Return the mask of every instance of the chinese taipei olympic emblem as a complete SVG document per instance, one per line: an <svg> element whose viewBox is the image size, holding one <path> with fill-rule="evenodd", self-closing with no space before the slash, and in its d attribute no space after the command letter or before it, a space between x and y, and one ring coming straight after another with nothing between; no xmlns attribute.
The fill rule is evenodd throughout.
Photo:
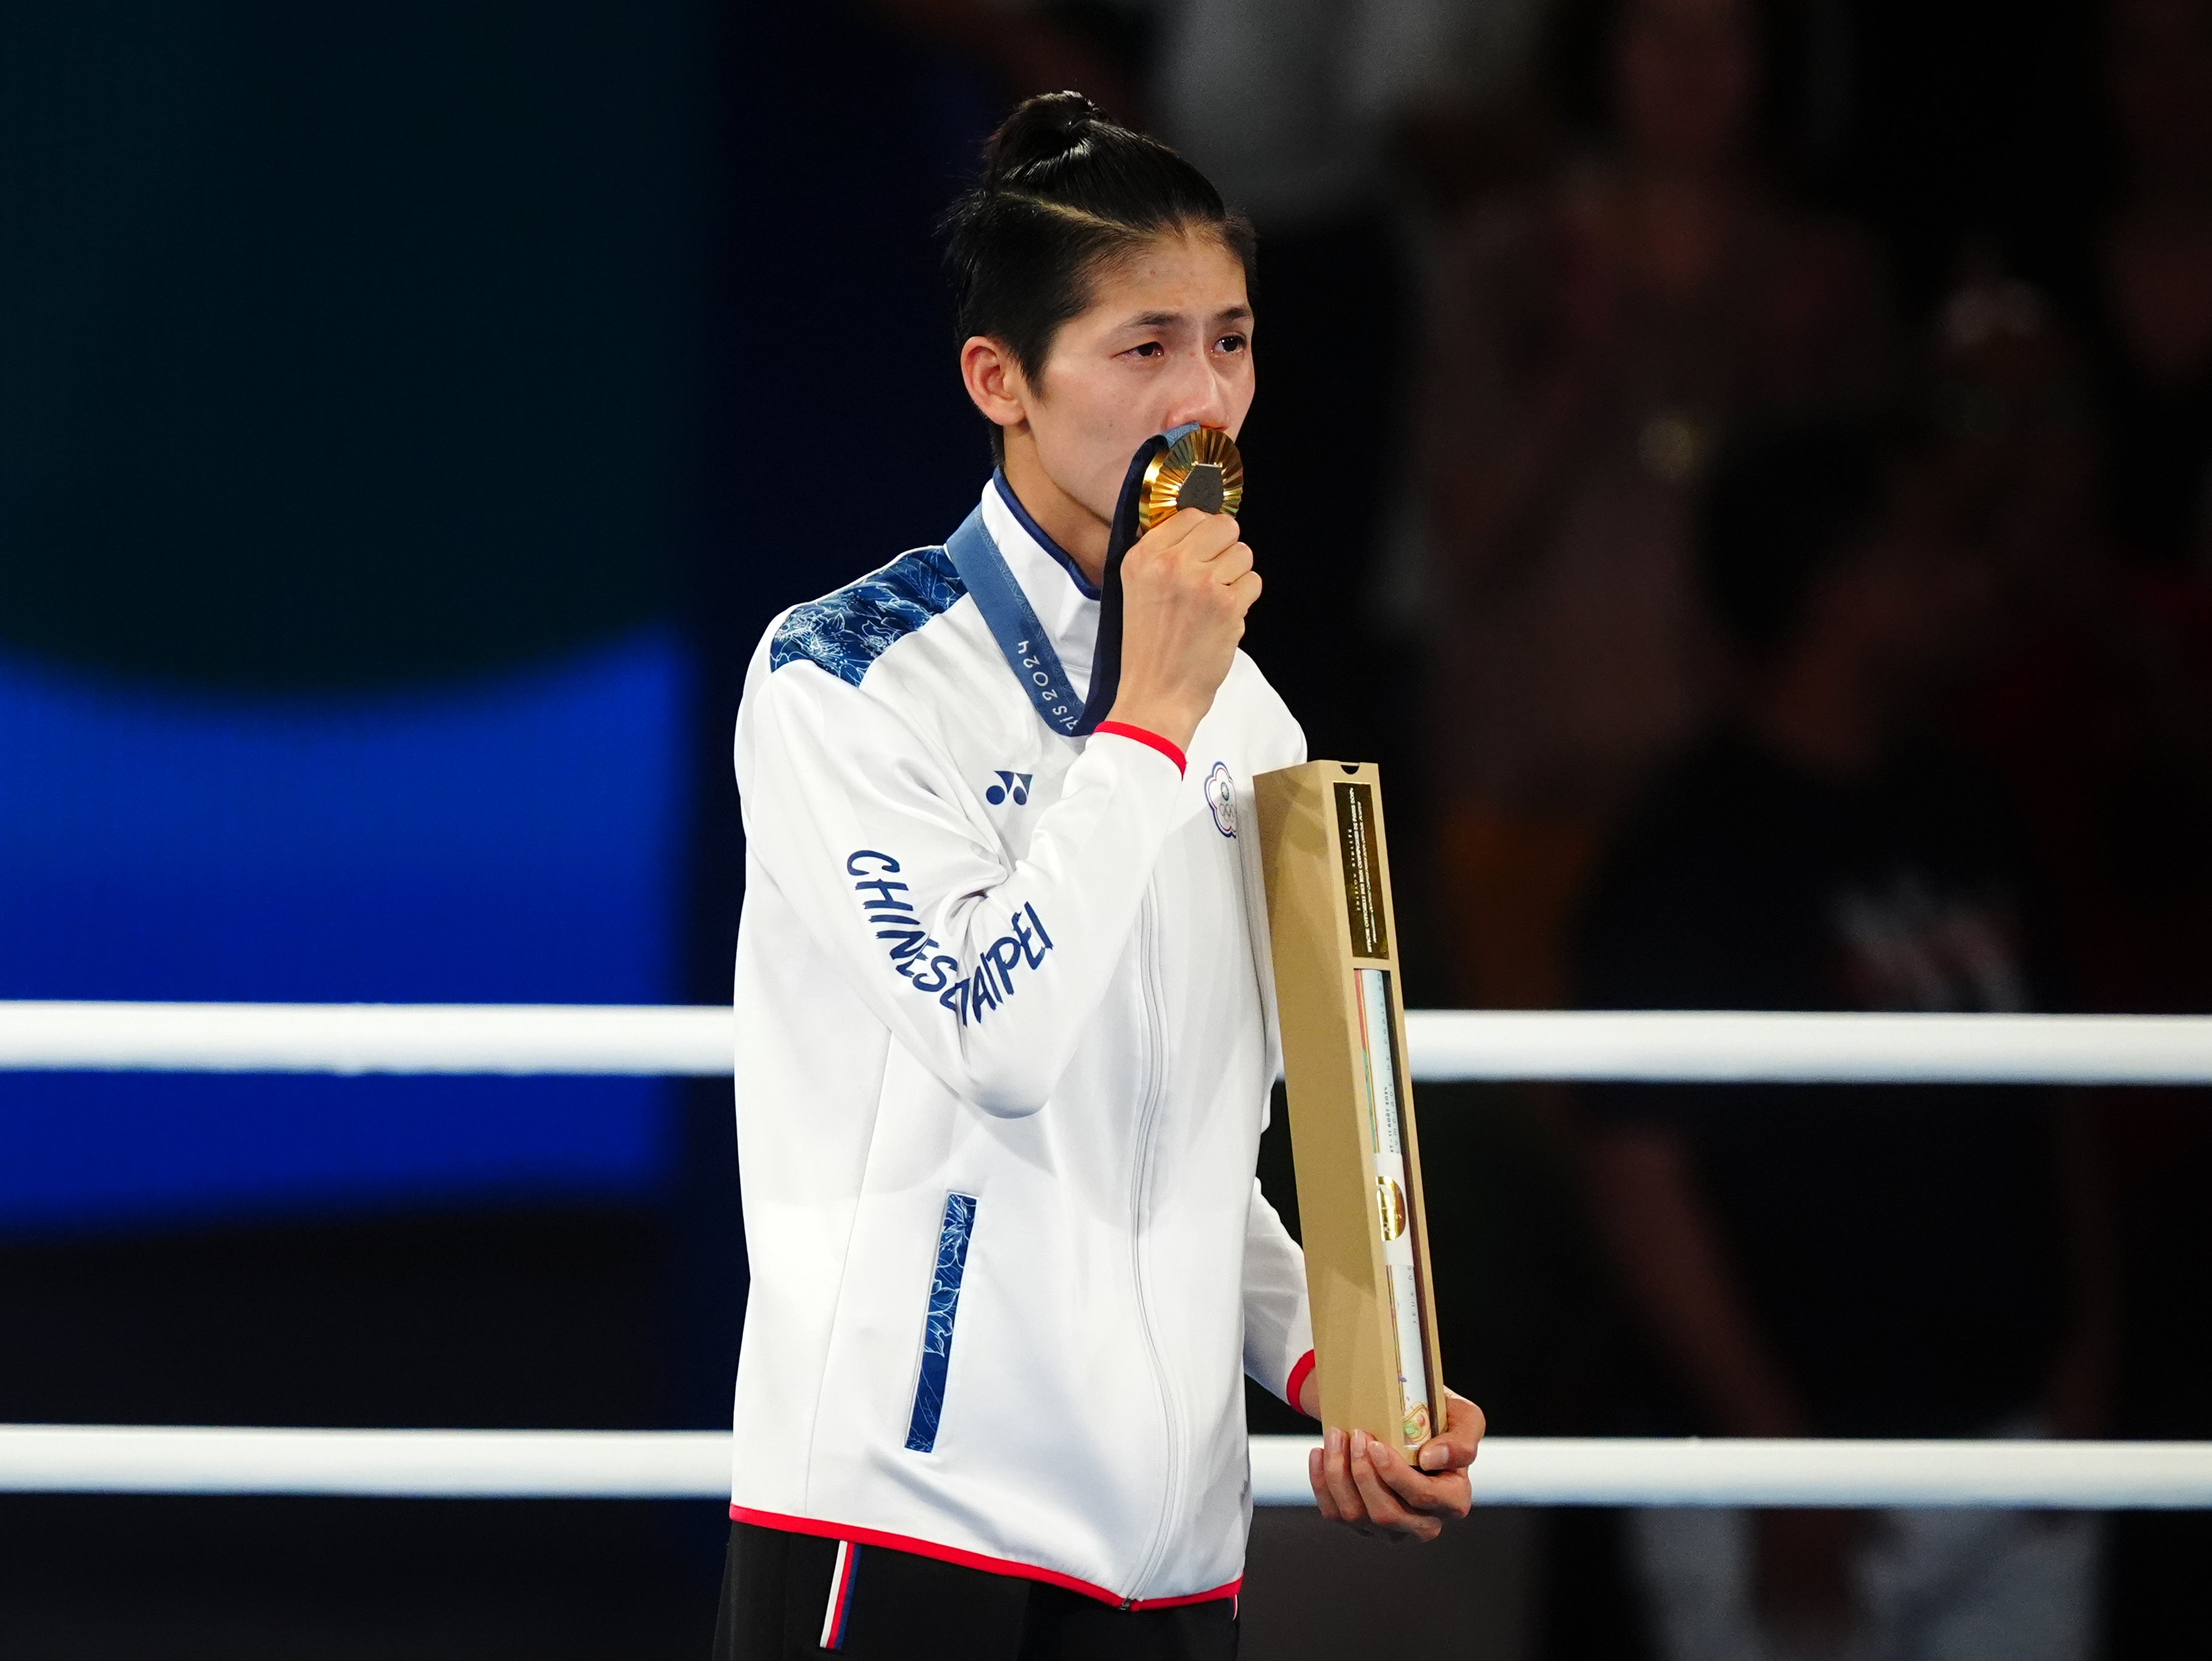
<svg viewBox="0 0 2212 1661"><path fill-rule="evenodd" d="M1206 779L1205 794L1217 829L1224 838L1233 838L1237 834L1232 777L1224 762L1217 761Z"/></svg>

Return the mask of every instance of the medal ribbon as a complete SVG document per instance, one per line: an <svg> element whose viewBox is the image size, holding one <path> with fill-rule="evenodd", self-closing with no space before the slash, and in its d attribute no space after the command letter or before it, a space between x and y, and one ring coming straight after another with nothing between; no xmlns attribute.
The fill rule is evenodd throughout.
<svg viewBox="0 0 2212 1661"><path fill-rule="evenodd" d="M986 528L980 506L967 517L945 543L946 552L1009 664L1048 728L1065 736L1086 736L1097 722L1085 723L1084 704L1077 698L1049 638Z"/></svg>
<svg viewBox="0 0 2212 1661"><path fill-rule="evenodd" d="M1139 520L1145 474L1152 459L1193 429L1194 424L1184 424L1146 440L1138 450L1127 470L1110 530L1109 547L1102 573L1100 622L1088 697L1079 730L1088 734L1107 718L1117 697L1121 661L1124 601L1121 572L1124 556L1143 533Z"/></svg>
<svg viewBox="0 0 2212 1661"><path fill-rule="evenodd" d="M972 512L945 543L946 551L1013 671L1049 728L1068 737L1088 737L1106 718L1117 696L1121 666L1123 601L1121 571L1123 557L1142 534L1139 518L1145 472L1152 458L1194 428L1189 423L1148 439L1139 447L1126 474L1112 525L1101 585L1101 614L1088 699L1079 704L1050 640L983 524L981 507Z"/></svg>

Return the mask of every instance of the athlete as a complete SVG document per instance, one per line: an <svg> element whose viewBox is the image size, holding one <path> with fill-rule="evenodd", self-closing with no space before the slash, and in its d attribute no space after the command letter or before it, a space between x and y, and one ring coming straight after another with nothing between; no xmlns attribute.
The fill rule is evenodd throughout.
<svg viewBox="0 0 2212 1661"><path fill-rule="evenodd" d="M1195 422L1237 433L1253 400L1252 233L1175 154L1065 93L1025 102L991 140L983 177L946 221L963 380L1001 464L946 545L919 549L772 624L750 664L736 735L749 862L736 978L738 1126L751 1287L736 1389L732 1525L717 1646L720 1657L1230 1657L1250 1507L1242 1373L1310 1414L1317 1400L1302 1258L1254 1179L1278 1052L1250 780L1305 758L1301 730L1237 642L1262 584L1233 518L1184 508L1136 543L1122 563L1123 641L1109 708L1087 716L1111 521L1129 460L1148 437ZM1443 1432L1416 1454L1331 1430L1310 1472L1324 1513L1365 1530L1427 1537L1467 1510L1481 1413L1452 1395Z"/></svg>

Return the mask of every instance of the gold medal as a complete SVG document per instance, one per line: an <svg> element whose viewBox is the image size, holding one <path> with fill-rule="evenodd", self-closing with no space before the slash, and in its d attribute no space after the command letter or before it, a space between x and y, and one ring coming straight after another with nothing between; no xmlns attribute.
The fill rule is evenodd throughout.
<svg viewBox="0 0 2212 1661"><path fill-rule="evenodd" d="M1236 514L1243 498L1243 467L1238 450L1224 431L1202 427L1194 428L1160 452L1147 466L1141 486L1138 510L1139 534L1147 532L1182 507Z"/></svg>

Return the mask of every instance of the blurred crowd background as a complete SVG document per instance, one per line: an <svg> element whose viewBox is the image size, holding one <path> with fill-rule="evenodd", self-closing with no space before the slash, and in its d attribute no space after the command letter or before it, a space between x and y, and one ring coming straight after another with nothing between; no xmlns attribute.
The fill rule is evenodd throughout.
<svg viewBox="0 0 2212 1661"><path fill-rule="evenodd" d="M1261 229L1247 533L1269 583L1248 644L1324 754L1383 763L1411 1003L1429 1006L2205 1012L2212 1003L2212 0L1243 0L550 5L169 9L118 0L0 27L0 997L709 1003L726 1000L743 864L727 745L744 662L769 616L957 524L989 464L957 380L931 227L1015 98L1070 86L1186 152ZM2212 1107L2194 1091L1429 1087L1420 1100L1447 1369L1510 1434L2212 1436ZM711 1427L725 1422L744 1277L725 1083L15 1076L0 1079L0 1421ZM1283 1513L1261 1519L1245 1612L1251 1654L1316 1654L1373 1640L1380 1588L1435 1652L1521 1658L2191 1656L2212 1652L2203 1519L1625 1515L1495 1512L1430 1555L1356 1550ZM30 1656L701 1653L720 1557L714 1506L15 1500L0 1504L0 1649ZM1273 1135L1262 1179L1294 1216L1286 1146ZM1255 1429L1301 1428L1255 1395Z"/></svg>

